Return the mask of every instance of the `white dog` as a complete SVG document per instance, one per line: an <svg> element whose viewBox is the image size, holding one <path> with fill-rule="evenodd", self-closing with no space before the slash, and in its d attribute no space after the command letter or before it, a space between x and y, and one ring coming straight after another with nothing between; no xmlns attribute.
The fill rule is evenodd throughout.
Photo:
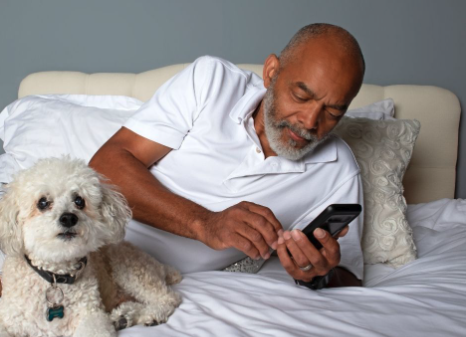
<svg viewBox="0 0 466 337"><path fill-rule="evenodd" d="M116 336L116 330L138 324L153 325L165 322L182 300L168 285L178 283L181 279L180 273L171 267L163 265L126 242L121 242L124 236L124 228L131 215L123 196L101 182L103 178L78 159L41 159L31 168L17 174L0 203L0 247L7 255L3 268L3 293L0 302L0 337L13 336L80 336L85 337L102 336Z"/></svg>

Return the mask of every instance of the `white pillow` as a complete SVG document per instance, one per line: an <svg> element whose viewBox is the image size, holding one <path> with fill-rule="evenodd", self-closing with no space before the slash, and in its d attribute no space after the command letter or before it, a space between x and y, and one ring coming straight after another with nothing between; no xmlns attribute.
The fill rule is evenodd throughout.
<svg viewBox="0 0 466 337"><path fill-rule="evenodd" d="M335 133L348 143L352 150L360 167L364 193L364 229L362 243L365 264L385 263L394 267L400 267L416 258L416 249L412 234L412 230L407 221L406 216L407 205L403 193L402 180L411 158L415 142L420 131L420 123L415 120L399 120L395 119L380 121L362 118L348 118L344 117L335 129Z"/></svg>
<svg viewBox="0 0 466 337"><path fill-rule="evenodd" d="M0 137L4 142L3 146L6 153L0 156L0 182L10 182L12 171L29 168L37 159L47 157L55 157L66 154L89 161L93 155L124 123L144 103L131 97L105 95L101 96L79 95L35 95L23 98L14 102L5 108L0 115Z"/></svg>
<svg viewBox="0 0 466 337"><path fill-rule="evenodd" d="M394 119L395 109L394 102L392 98L387 98L387 99L370 104L356 109L351 109L346 112L345 116L355 118L367 118L375 120L381 120Z"/></svg>

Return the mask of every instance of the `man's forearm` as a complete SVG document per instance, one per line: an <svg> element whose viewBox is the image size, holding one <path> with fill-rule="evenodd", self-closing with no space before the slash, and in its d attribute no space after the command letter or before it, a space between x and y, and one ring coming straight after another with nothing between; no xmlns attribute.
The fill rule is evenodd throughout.
<svg viewBox="0 0 466 337"><path fill-rule="evenodd" d="M169 191L151 174L147 167L126 150L112 146L104 146L88 164L108 178L111 184L119 186L119 190L126 198L133 212L133 218L148 225L182 236L202 241L202 224L204 219L210 212L201 206Z"/></svg>
<svg viewBox="0 0 466 337"><path fill-rule="evenodd" d="M358 286L362 286L362 281L356 278L357 277L346 269L341 267L336 267L327 287L339 287Z"/></svg>

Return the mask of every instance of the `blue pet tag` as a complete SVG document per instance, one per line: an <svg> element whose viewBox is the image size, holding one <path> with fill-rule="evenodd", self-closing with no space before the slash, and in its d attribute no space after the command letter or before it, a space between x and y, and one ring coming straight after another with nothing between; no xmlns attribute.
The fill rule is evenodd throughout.
<svg viewBox="0 0 466 337"><path fill-rule="evenodd" d="M57 286L56 282L54 277L54 282L51 287L46 290L46 300L49 304L49 307L46 312L46 317L47 321L51 322L56 318L62 319L64 316L64 306L61 304L64 298L64 294L61 288Z"/></svg>
<svg viewBox="0 0 466 337"><path fill-rule="evenodd" d="M46 316L47 321L51 322L54 318L58 318L62 319L64 316L64 307L60 305L61 306L54 306L50 308L47 309L47 318Z"/></svg>

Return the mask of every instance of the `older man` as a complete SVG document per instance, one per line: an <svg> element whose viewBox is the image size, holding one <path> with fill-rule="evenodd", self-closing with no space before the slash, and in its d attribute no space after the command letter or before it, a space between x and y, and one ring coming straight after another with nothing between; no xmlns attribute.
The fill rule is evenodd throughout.
<svg viewBox="0 0 466 337"><path fill-rule="evenodd" d="M314 24L301 28L278 57L272 54L265 60L262 79L219 58L202 57L164 84L155 94L96 154L90 164L120 187L133 209L135 222L129 225L128 237L165 263L170 263L185 272L220 269L246 255L254 259L270 257L270 247L276 250L282 265L293 278L307 282L327 274L335 268L331 285L360 285L363 271L360 241L362 230L361 220L357 220L341 234L340 244L325 231L319 229L314 233L324 247L318 251L299 230L290 230L296 227L302 228L328 205L334 203L363 203L358 167L347 145L337 137L328 137L360 89L365 68L362 54L356 40L342 28L326 24Z"/></svg>

